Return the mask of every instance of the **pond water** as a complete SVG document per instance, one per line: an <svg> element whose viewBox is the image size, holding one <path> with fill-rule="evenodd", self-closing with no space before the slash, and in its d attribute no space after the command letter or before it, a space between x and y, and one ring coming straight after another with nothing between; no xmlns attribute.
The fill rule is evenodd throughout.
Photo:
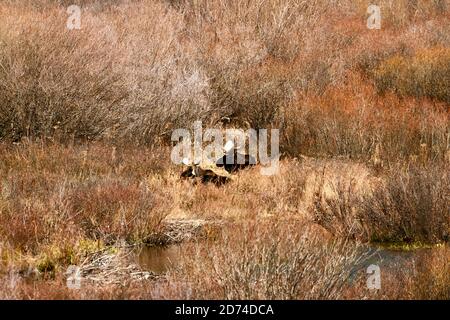
<svg viewBox="0 0 450 320"><path fill-rule="evenodd" d="M363 266L366 267L369 265L374 264L386 267L397 267L406 265L414 260L415 257L420 253L426 250L432 250L430 249L402 250L398 250L373 247L369 249L369 254L368 258L363 262Z"/></svg>
<svg viewBox="0 0 450 320"><path fill-rule="evenodd" d="M136 263L143 269L147 271L152 271L156 273L163 273L167 271L171 265L176 265L179 260L182 256L182 249L180 245L173 245L169 246L148 246L140 248L137 253L136 258Z"/></svg>
<svg viewBox="0 0 450 320"><path fill-rule="evenodd" d="M366 272L366 271L370 265L376 265L382 270L402 270L406 271L414 266L415 259L422 253L432 253L431 249L400 250L388 249L384 248L370 247L369 250L365 249L365 255L367 258L352 267L351 270L350 281L356 279L358 272Z"/></svg>
<svg viewBox="0 0 450 320"><path fill-rule="evenodd" d="M143 269L147 271L152 271L156 273L164 273L172 266L176 266L180 261L182 259L184 250L182 245L161 246L155 246L143 247L138 250L136 256L136 263ZM380 248L369 248L368 258L353 267L353 271L365 269L372 264L377 265L381 268L400 268L411 267L411 263L419 253L430 252L434 249L420 249L404 251Z"/></svg>

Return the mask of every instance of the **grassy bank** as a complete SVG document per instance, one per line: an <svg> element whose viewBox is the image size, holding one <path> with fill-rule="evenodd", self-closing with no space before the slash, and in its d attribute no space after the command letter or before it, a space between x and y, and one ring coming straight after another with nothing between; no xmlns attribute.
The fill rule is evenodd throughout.
<svg viewBox="0 0 450 320"><path fill-rule="evenodd" d="M346 283L350 267L365 257L362 242L383 240L398 244L431 243L448 243L449 217L444 195L448 194L449 180L441 169L424 167L398 171L387 170L380 173L367 165L348 160L305 159L299 160L286 159L281 162L280 174L267 177L261 176L257 167L240 173L234 181L221 187L213 185L194 185L179 179L179 169L160 156L169 153L162 150L121 148L95 143L72 145L29 143L15 146L2 145L1 166L0 216L2 273L6 279L19 273L20 290L32 290L22 278L37 281L38 286L57 286L65 298L75 294L63 288L67 266L80 264L95 253L106 249L113 253L125 244L160 243L167 221L209 221L213 224L222 221L221 226L202 230L198 245L194 243L188 248L180 268L169 274L169 282L157 283L166 288L162 295L181 297L191 292L192 297L213 298L343 298L355 289ZM156 284L141 283L146 289L140 292L131 278L122 283L128 295L153 296ZM114 285L86 287L79 297L97 297L103 293L111 296ZM253 277L260 277L261 284L268 287L246 289L237 284L252 281ZM299 291L285 284L296 278L301 289L311 285L311 290ZM45 289L27 293L37 297L45 297ZM321 267L335 270L336 274L323 274ZM179 283L185 282L194 287L189 291ZM278 273L279 268L287 268L287 273ZM248 278L227 278L233 274ZM444 276L444 288L449 285ZM405 291L401 297L413 294ZM436 250L446 254L445 248ZM192 234L193 228L184 230ZM308 273L299 271L308 268Z"/></svg>
<svg viewBox="0 0 450 320"><path fill-rule="evenodd" d="M69 30L66 26L68 1L7 1L0 3L0 294L1 298L261 298L294 299L431 298L448 299L450 283L448 276L450 217L448 198L450 191L449 163L450 5L446 0L380 0L383 28L371 31L366 27L368 1L282 0L228 2L200 0L155 0L81 1L81 30ZM195 120L202 120L204 127L280 128L281 167L279 175L261 176L257 167L239 173L232 182L219 187L179 180L180 169L170 162L171 132L179 128L191 128ZM365 288L364 274L350 275L349 267L364 258L364 252L371 243L402 247L432 247L429 252L419 255L413 264L414 276L397 267L384 271L383 290L371 293ZM181 263L157 281L131 266L139 279L126 278L129 245L188 242ZM72 291L65 284L68 265L98 265L98 261L106 261L103 271L115 270L120 283L85 283L82 290ZM190 220L200 222L201 232L194 228L170 229L179 222L185 227Z"/></svg>

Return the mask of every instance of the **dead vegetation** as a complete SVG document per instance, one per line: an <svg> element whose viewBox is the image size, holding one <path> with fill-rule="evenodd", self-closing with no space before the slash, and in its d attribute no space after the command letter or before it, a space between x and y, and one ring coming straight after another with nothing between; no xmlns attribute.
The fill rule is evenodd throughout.
<svg viewBox="0 0 450 320"><path fill-rule="evenodd" d="M0 137L9 141L38 137L61 141L84 139L151 145L167 142L174 128L189 128L196 119L210 127L225 118L236 126L249 126L255 129L273 127L283 130L282 150L292 155L341 155L363 158L371 154L377 142L382 143L386 160L415 154L420 143L427 143L432 157L442 159L447 149L448 122L444 120L448 111L439 101L446 101L448 82L447 48L450 41L448 34L448 6L435 2L418 1L414 8L406 1L381 1L385 25L378 33L364 28L368 1L341 1L338 6L326 1L287 0L253 1L224 5L219 1L120 1L104 4L97 1L83 2L82 30L68 30L65 26L67 14L63 5L43 0L39 4L15 1L3 2L1 9L3 18L0 24L0 95L4 98L0 110ZM402 97L377 95L386 85ZM410 71L388 61L400 59L416 71ZM416 101L413 97L431 97L430 101ZM391 75L399 73L401 79L394 80Z"/></svg>
<svg viewBox="0 0 450 320"><path fill-rule="evenodd" d="M449 243L449 108L448 49L450 42L447 1L379 1L383 14L382 30L368 30L365 25L369 1L281 0L232 2L197 0L155 0L82 1L82 30L67 30L67 1L6 1L0 3L0 297L5 298L293 298L310 299L359 298L448 299L448 249L445 245L413 264L414 278L402 270L390 270L383 292L371 293L355 284L348 287L349 267L361 258L358 242L391 242L401 245ZM279 175L264 178L254 167L236 174L232 182L219 187L179 181L180 169L170 164L170 133L177 128L191 128L194 121L202 119L204 126L281 129L280 149L283 154ZM129 263L123 252L109 252L118 242L155 244L189 242L192 255L185 257L181 267L168 275L168 281L154 281L154 277ZM93 279L79 291L68 290L64 273L68 265L81 265L84 260L85 276ZM208 250L202 253L194 241L201 239ZM29 275L39 275L37 282Z"/></svg>
<svg viewBox="0 0 450 320"><path fill-rule="evenodd" d="M90 254L78 267L79 267L80 285L86 285L86 281L94 284L103 286L114 285L125 285L129 282L150 280L154 281L163 278L161 276L149 271L144 271L138 266L130 261L132 252L130 249L122 248L114 248L119 252L107 252L112 250L110 249L103 250Z"/></svg>
<svg viewBox="0 0 450 320"><path fill-rule="evenodd" d="M110 248L120 241L149 245L186 243L205 251L198 256L186 252L185 266L170 276L165 284L127 284L121 292L127 296L187 297L227 297L260 297L335 298L349 294L340 281L349 269L341 270L341 262L362 258L352 248L354 241L387 241L413 245L448 241L448 208L445 196L448 192L448 178L441 167L412 164L408 167L387 169L377 172L365 164L343 159L316 159L305 157L280 161L280 174L273 176L261 176L256 168L239 172L232 183L219 187L212 185L193 185L179 179L179 169L166 162L164 169L156 169L160 158L148 159L145 155L153 153L144 150L116 148L112 155L108 145L90 144L86 155L84 145L67 146L29 143L12 147L3 145L0 170L3 178L0 196L2 274L15 270L26 279L35 274L40 280L60 287L65 285L63 274L69 265L82 265L87 257L92 257L85 263L92 275L105 289L96 289L95 280L79 294L67 292L67 297L96 296L119 297L107 290L126 284L125 278L133 279L132 274L146 276ZM323 262L320 257L335 255L341 258L327 262L345 273L321 279L322 273L297 273L302 267L296 259L306 255L310 269L319 270ZM296 277L301 281L322 283L324 287L298 292L286 284ZM258 277L265 286L248 290L236 284L252 280L244 277L247 271ZM276 272L285 262L291 264L285 278ZM327 246L340 238L347 239L345 251L338 244ZM185 281L193 282L196 293L186 291ZM25 290L30 280L17 280ZM244 278L227 278L235 272ZM256 267L267 268L261 275ZM211 270L210 275L205 279L205 270ZM157 279L149 273L150 283ZM110 283L103 277L110 273ZM299 249L288 253L287 248ZM212 291L201 291L208 287Z"/></svg>
<svg viewBox="0 0 450 320"><path fill-rule="evenodd" d="M251 222L225 230L217 241L206 246L192 246L176 272L185 281L190 284L191 298L212 299L339 299L350 277L353 267L365 259L364 250L359 246L344 240L327 241L315 230L308 229L304 224L294 220L288 221L279 220L277 223Z"/></svg>
<svg viewBox="0 0 450 320"><path fill-rule="evenodd" d="M198 241L202 239L210 239L214 238L216 234L220 232L220 230L224 223L223 221L208 221L201 219L166 219L162 227L155 233L148 235L143 241L145 244L154 246L157 245L163 246L174 245L184 243L191 241Z"/></svg>
<svg viewBox="0 0 450 320"><path fill-rule="evenodd" d="M450 181L447 171L444 167L432 166L419 166L414 163L403 167L395 166L388 171L377 181L362 192L358 192L355 186L357 177L347 180L341 178L331 184L332 192L327 195L324 189L325 182L321 181L316 191L312 208L315 221L324 226L334 234L340 236L349 236L363 241L401 243L440 243L449 241L450 223L450 215L448 203L448 197L450 190Z"/></svg>

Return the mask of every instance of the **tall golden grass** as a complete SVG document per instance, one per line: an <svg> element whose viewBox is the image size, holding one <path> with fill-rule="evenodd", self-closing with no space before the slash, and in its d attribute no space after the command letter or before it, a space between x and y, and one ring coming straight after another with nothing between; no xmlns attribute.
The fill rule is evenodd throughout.
<svg viewBox="0 0 450 320"><path fill-rule="evenodd" d="M359 178L355 175L350 179L346 179L341 176L337 181L331 182L332 196L327 195L325 188L329 182L322 180L318 185L312 207L315 220L336 235L354 238L365 241L388 243L404 243L411 244L448 242L450 238L450 218L447 197L450 191L450 180L445 167L433 166L420 166L414 164L403 166L398 166L391 169L378 181L366 186L363 192L358 192L355 180Z"/></svg>
<svg viewBox="0 0 450 320"><path fill-rule="evenodd" d="M448 195L449 191L449 63L450 25L448 0L381 0L382 30L366 29L368 1L282 0L259 1L153 0L78 1L82 9L80 30L66 29L68 1L7 1L0 2L0 297L5 298L187 298L448 298L448 249L444 246L437 255L424 256L413 280L392 270L384 292L371 296L362 288L347 286L348 266L359 258L347 240L433 243L449 241ZM168 282L130 284L100 288L88 285L77 293L66 288L63 272L69 264L78 264L88 253L123 242L133 244L152 240L168 219L222 220L234 225L223 234L215 235L207 253L185 258L181 269L172 270ZM213 185L193 185L179 180L178 170L169 160L171 131L176 128L190 128L195 120L203 120L203 125L281 129L280 147L283 154L279 175L267 178L250 169L239 174L234 181L219 188ZM40 280L29 284L30 269ZM186 282L191 284L192 293L186 292ZM311 236L310 240L301 237L303 231Z"/></svg>

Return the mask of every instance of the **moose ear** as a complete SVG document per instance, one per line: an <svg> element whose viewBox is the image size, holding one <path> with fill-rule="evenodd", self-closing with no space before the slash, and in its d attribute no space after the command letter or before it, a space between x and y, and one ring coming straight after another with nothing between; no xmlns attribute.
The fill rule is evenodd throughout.
<svg viewBox="0 0 450 320"><path fill-rule="evenodd" d="M224 148L223 148L226 153L227 153L233 149L234 148L234 144L232 140L228 140L225 145Z"/></svg>

